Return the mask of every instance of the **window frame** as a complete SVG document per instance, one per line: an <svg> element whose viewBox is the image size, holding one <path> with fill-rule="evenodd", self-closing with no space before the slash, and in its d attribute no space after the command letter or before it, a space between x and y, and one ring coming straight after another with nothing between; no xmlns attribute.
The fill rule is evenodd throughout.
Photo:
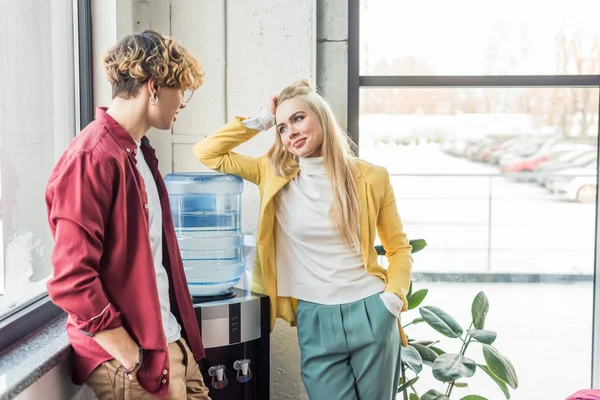
<svg viewBox="0 0 600 400"><path fill-rule="evenodd" d="M72 0L73 6L74 28L75 75L75 84L76 126L82 128L94 119L93 92L93 82L92 69L93 65L92 48L92 23L91 0ZM64 312L51 301L47 293L43 293L22 305L0 320L0 354L8 348ZM3 261L0 265L0 272L4 285L7 285Z"/></svg>
<svg viewBox="0 0 600 400"><path fill-rule="evenodd" d="M387 75L383 76L360 74L360 10L361 2L366 0L348 0L348 79L347 96L348 100L347 121L347 131L359 152L359 134L360 88L426 88L431 87L462 88L561 87L600 88L600 75L512 75L508 76L486 75L448 76L449 75L429 76ZM600 387L600 230L600 196L596 197L596 235L594 255L593 301L592 342L591 387ZM600 164L597 165L598 172L596 183L600 187ZM600 138L600 120L597 126ZM597 152L600 159L600 145Z"/></svg>

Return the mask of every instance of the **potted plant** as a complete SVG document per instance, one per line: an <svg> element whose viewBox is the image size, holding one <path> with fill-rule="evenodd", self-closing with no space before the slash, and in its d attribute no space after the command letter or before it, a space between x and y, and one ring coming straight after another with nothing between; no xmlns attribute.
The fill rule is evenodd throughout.
<svg viewBox="0 0 600 400"><path fill-rule="evenodd" d="M421 316L402 326L406 328L424 322L436 331L449 338L460 340L462 344L458 353L447 353L436 345L440 342L413 338L408 335L408 346L401 349L402 373L398 393L402 393L404 400L449 400L455 387L466 387L464 380L471 377L479 370L491 378L499 387L506 399L510 399L509 387L516 389L518 385L517 375L511 362L492 346L497 336L496 332L485 329L485 322L489 309L489 302L483 290L476 295L471 306L471 321L468 329L464 330L459 323L442 309L432 306L419 307L427 295L428 289L413 290L412 281L407 298L409 310L418 309ZM430 367L434 378L447 384L445 394L433 389L422 392L415 387L424 365ZM481 346L484 361L479 363L465 355L467 351L473 345ZM423 238L409 241L413 248L411 253L416 253L426 247L427 243ZM487 400L487 398L479 395L466 395L459 400ZM377 254L386 255L383 246L376 246ZM412 371L412 378L407 376L408 371Z"/></svg>

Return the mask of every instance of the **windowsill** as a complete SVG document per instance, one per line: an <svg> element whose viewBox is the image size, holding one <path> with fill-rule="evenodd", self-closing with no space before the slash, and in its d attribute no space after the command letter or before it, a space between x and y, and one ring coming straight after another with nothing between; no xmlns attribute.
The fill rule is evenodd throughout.
<svg viewBox="0 0 600 400"><path fill-rule="evenodd" d="M34 303L47 295L46 283L51 277L47 277L40 281L23 284L19 287L16 285L12 286L13 284L11 279L11 287L4 295L0 296L0 319L4 318L8 315L14 313L14 309L9 306L12 305L16 305L15 309L21 309L30 304Z"/></svg>
<svg viewBox="0 0 600 400"><path fill-rule="evenodd" d="M65 327L67 316L62 313L4 352L0 354L0 400L12 399L25 390L38 380L45 374L72 354L72 350L66 332Z"/></svg>

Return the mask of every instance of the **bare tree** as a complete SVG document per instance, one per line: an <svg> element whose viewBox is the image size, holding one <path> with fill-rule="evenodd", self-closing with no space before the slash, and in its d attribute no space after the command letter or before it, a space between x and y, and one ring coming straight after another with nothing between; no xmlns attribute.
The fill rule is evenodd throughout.
<svg viewBox="0 0 600 400"><path fill-rule="evenodd" d="M598 74L600 65L600 37L584 33L578 27L569 27L566 23L562 23L560 33L556 36L557 60L557 66L560 72L564 74L586 75L591 74ZM560 125L565 136L574 135L589 136L597 114L598 108L596 91L588 88L571 88L567 90L555 90L553 94L552 111L556 113L555 118ZM578 132L573 131L579 126Z"/></svg>

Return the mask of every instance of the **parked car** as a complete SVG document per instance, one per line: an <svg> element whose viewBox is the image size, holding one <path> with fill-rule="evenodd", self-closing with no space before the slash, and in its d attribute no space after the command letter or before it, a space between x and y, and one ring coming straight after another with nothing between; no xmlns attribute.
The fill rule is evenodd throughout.
<svg viewBox="0 0 600 400"><path fill-rule="evenodd" d="M542 145L541 149L530 157L526 157L506 162L500 164L502 173L528 172L532 172L541 164L550 160L555 160L569 152L582 149L584 145L568 143L557 143L550 146Z"/></svg>
<svg viewBox="0 0 600 400"><path fill-rule="evenodd" d="M466 152L467 147L475 143L475 142L462 139L456 139L454 140L448 140L443 143L441 147L442 151L448 154L459 157L464 157Z"/></svg>
<svg viewBox="0 0 600 400"><path fill-rule="evenodd" d="M597 164L597 150L593 148L591 150L575 151L566 154L554 161L549 161L541 164L534 170L535 178L534 176L535 182L542 186L544 186L547 180L559 171L565 169L582 167L583 168L588 166L593 167Z"/></svg>
<svg viewBox="0 0 600 400"><path fill-rule="evenodd" d="M467 146L465 152L466 158L470 159L474 161L480 161L482 153L488 152L491 148L497 144L497 140L489 138L485 138L478 142L473 143Z"/></svg>
<svg viewBox="0 0 600 400"><path fill-rule="evenodd" d="M596 193L597 189L596 176L597 172L595 162L593 167L588 166L584 168L572 168L559 171L556 175L548 180L544 186L553 193L573 201L584 203L596 202Z"/></svg>
<svg viewBox="0 0 600 400"><path fill-rule="evenodd" d="M543 137L529 136L520 136L506 141L488 156L486 161L493 164L499 164L501 160L505 161L511 158L520 158L533 155L547 139Z"/></svg>
<svg viewBox="0 0 600 400"><path fill-rule="evenodd" d="M554 139L550 139L546 137L529 137L518 145L505 152L498 157L497 164L501 165L517 161L519 159L530 157L536 154L550 142L554 142Z"/></svg>

